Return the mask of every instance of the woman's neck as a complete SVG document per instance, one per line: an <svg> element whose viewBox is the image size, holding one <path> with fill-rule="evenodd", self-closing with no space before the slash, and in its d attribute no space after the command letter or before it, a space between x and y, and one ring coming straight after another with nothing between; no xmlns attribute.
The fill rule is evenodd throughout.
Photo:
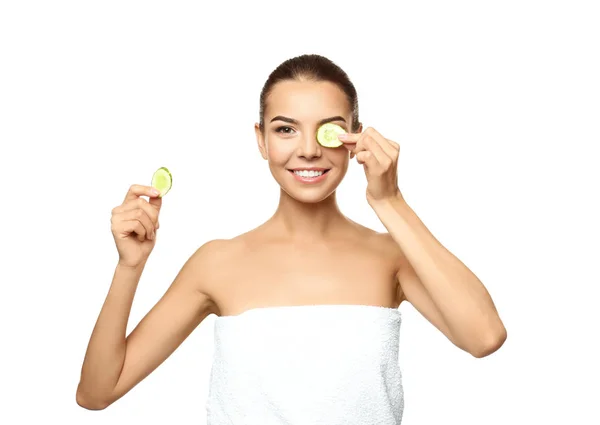
<svg viewBox="0 0 600 425"><path fill-rule="evenodd" d="M288 195L285 191L281 190L280 201L277 209L269 221L270 226L279 234L294 240L320 240L326 238L330 235L336 233L349 224L349 220L342 214L337 204L336 193L332 193L329 197L317 203L305 203L297 200Z"/></svg>

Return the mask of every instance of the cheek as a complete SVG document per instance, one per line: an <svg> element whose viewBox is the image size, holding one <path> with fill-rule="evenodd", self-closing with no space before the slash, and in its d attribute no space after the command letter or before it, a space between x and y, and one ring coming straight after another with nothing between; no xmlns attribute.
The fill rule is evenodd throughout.
<svg viewBox="0 0 600 425"><path fill-rule="evenodd" d="M294 148L292 143L284 143L281 141L272 141L268 146L267 153L269 161L273 163L280 164L286 163L293 154L294 152Z"/></svg>
<svg viewBox="0 0 600 425"><path fill-rule="evenodd" d="M333 151L332 151L328 157L329 162L335 166L338 171L342 176L345 175L348 169L350 161L349 156L349 151L345 148Z"/></svg>
<svg viewBox="0 0 600 425"><path fill-rule="evenodd" d="M333 163L339 166L347 165L349 161L349 151L344 147L337 148L339 149L331 150L327 149L328 153L328 159Z"/></svg>

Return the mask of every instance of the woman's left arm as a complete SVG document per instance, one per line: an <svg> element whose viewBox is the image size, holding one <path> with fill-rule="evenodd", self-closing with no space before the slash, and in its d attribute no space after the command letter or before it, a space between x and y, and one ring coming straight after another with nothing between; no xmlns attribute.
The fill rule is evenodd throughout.
<svg viewBox="0 0 600 425"><path fill-rule="evenodd" d="M506 339L507 333L490 296L483 284L471 270L436 239L402 197L397 197L380 201L369 202L391 236L399 246L404 258L398 274L398 280L404 297L426 318L441 318L445 326L438 326L454 344L478 358L488 356L500 348Z"/></svg>
<svg viewBox="0 0 600 425"><path fill-rule="evenodd" d="M341 135L340 139L350 151L351 158L356 156L357 162L363 165L367 179L367 200L400 249L403 259L398 276L398 281L404 297L425 317L441 331L457 346L479 358L487 356L500 348L506 339L507 333L488 291L474 273L435 238L403 198L397 184L397 165L399 153L399 144L385 138L371 127L361 133Z"/></svg>

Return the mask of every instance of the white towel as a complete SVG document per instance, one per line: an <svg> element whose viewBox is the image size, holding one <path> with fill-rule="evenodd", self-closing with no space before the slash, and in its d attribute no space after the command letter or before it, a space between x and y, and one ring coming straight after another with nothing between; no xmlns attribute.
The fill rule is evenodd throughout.
<svg viewBox="0 0 600 425"><path fill-rule="evenodd" d="M207 403L208 425L401 425L404 403L404 395L398 355L401 315L398 309L377 306L329 305L282 306L255 308L238 315L216 317L214 335L215 348Z"/></svg>

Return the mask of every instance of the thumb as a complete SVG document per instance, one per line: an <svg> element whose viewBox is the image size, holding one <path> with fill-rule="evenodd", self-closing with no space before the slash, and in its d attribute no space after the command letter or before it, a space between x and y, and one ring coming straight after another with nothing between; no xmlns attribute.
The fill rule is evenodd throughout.
<svg viewBox="0 0 600 425"><path fill-rule="evenodd" d="M160 211L162 204L162 198L160 197L150 197L149 200L149 204L153 206L157 211Z"/></svg>

